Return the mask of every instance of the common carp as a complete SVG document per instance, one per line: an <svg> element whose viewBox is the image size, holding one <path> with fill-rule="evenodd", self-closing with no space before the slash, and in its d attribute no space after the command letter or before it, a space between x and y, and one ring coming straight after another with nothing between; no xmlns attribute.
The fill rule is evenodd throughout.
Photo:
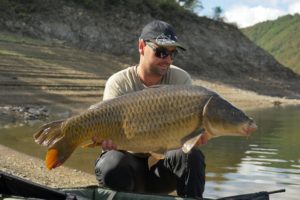
<svg viewBox="0 0 300 200"><path fill-rule="evenodd" d="M94 108L90 109L79 115L68 118L64 120L56 121L43 125L34 136L35 142L48 148L45 162L48 170L59 166L71 155L75 148L90 141L89 147L106 139L111 139L119 149L137 152L163 152L167 150L181 147L184 152L189 152L194 147L201 136L204 132L208 135L208 139L224 135L247 136L257 128L255 122L241 111L235 107L216 93L203 87L198 86L176 85L166 85L158 87L154 87L120 96L116 98L104 101L94 106Z"/></svg>

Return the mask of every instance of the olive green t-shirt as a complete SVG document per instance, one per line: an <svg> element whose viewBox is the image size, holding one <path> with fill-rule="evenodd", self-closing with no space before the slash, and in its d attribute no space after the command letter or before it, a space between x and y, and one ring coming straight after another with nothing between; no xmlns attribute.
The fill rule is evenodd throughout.
<svg viewBox="0 0 300 200"><path fill-rule="evenodd" d="M107 80L103 96L103 100L111 99L124 94L140 90L147 88L142 82L139 77L137 73L137 66L132 66L118 72L114 74ZM172 64L165 75L164 75L160 84L186 84L190 85L192 84L192 80L189 74L185 71L173 65Z"/></svg>

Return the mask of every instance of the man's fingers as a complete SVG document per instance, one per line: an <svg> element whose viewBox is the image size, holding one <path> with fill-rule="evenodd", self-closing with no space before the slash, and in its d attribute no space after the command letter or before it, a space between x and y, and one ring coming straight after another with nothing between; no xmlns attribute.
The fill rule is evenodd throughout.
<svg viewBox="0 0 300 200"><path fill-rule="evenodd" d="M205 133L203 133L196 144L196 146L204 145L207 144L208 140L208 135Z"/></svg>
<svg viewBox="0 0 300 200"><path fill-rule="evenodd" d="M102 149L105 150L111 150L116 149L116 145L114 145L112 140L108 139L107 140L103 140L101 144Z"/></svg>
<svg viewBox="0 0 300 200"><path fill-rule="evenodd" d="M202 144L207 144L208 140L208 134L204 133L202 139Z"/></svg>
<svg viewBox="0 0 300 200"><path fill-rule="evenodd" d="M112 140L108 139L110 140L107 140L107 147L111 149L111 148L113 144L112 145Z"/></svg>
<svg viewBox="0 0 300 200"><path fill-rule="evenodd" d="M106 149L107 145L107 140L103 140L101 144L102 149Z"/></svg>

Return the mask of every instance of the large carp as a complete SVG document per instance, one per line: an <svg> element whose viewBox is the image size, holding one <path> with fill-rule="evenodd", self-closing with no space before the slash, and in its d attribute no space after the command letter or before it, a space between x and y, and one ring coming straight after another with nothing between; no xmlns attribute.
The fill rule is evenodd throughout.
<svg viewBox="0 0 300 200"><path fill-rule="evenodd" d="M257 128L255 122L241 111L222 98L215 92L199 86L173 85L155 87L136 92L130 93L110 100L104 101L98 104L93 108L79 115L71 117L65 120L56 121L43 125L34 136L35 142L49 148L46 157L46 165L49 170L60 165L70 156L77 146L82 145L87 142L98 143L106 139L111 139L116 146L120 149L136 152L162 152L166 150L182 147L183 151L187 152L196 145L199 139L204 132L208 135L208 139L219 136L226 135L236 135L247 136Z"/></svg>

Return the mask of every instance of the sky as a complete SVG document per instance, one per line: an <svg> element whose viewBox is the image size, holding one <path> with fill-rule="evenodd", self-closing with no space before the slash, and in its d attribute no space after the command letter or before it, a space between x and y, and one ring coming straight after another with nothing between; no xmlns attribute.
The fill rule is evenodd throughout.
<svg viewBox="0 0 300 200"><path fill-rule="evenodd" d="M214 8L219 6L223 11L221 15L224 19L225 22L235 23L241 28L251 26L257 23L269 20L274 20L281 16L289 14L296 14L296 13L300 14L300 0L201 0L204 9L197 12L201 16L205 16L212 17L214 12L213 11Z"/></svg>

